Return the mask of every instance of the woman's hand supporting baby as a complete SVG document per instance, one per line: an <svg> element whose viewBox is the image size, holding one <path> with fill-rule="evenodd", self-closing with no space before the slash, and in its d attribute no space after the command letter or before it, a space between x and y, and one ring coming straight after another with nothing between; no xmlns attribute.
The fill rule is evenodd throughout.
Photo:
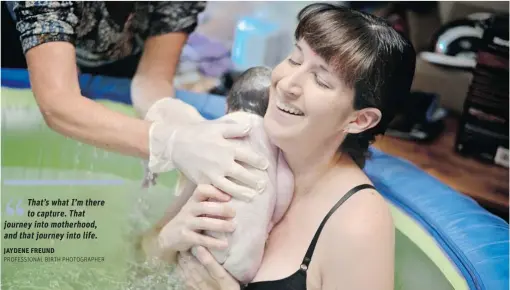
<svg viewBox="0 0 510 290"><path fill-rule="evenodd" d="M199 290L238 290L241 288L239 282L232 277L224 268L223 266L219 264L211 253L203 247L199 246L196 251L196 257L188 252L181 252L177 270L185 282L186 289Z"/></svg>
<svg viewBox="0 0 510 290"><path fill-rule="evenodd" d="M174 218L162 228L150 247L152 254L176 263L177 252L184 252L189 250L195 246L201 246L211 249L223 249L228 246L227 242L202 234L201 231L232 232L235 230L235 225L232 219L235 215L235 211L226 203L231 197L210 185L199 185L196 189L191 197Z"/></svg>

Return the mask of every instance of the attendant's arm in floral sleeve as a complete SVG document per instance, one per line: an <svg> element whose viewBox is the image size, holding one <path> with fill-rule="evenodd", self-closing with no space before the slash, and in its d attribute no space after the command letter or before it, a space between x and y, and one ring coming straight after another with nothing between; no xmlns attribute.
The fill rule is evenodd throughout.
<svg viewBox="0 0 510 290"><path fill-rule="evenodd" d="M82 96L79 85L74 42L76 36L75 29L78 24L79 18L75 13L77 3L70 1L36 1L32 2L17 2L14 9L17 20L17 28L21 35L21 42L26 56L32 90L47 125L56 132L79 141L112 151L124 154L149 159L149 131L150 123L113 111L100 104Z"/></svg>
<svg viewBox="0 0 510 290"><path fill-rule="evenodd" d="M173 82L182 50L188 38L188 35L193 32L197 25L199 13L205 9L205 2L170 2L164 1L152 4L151 3L149 36L145 43L143 54L136 73L132 83L131 91L133 104L140 116L144 117L150 106L158 100L162 98L175 96L174 87Z"/></svg>

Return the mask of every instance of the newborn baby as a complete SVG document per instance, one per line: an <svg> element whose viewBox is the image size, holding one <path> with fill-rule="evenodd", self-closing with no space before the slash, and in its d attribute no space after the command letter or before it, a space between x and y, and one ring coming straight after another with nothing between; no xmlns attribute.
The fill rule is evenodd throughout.
<svg viewBox="0 0 510 290"><path fill-rule="evenodd" d="M260 266L263 256L267 237L273 226L282 218L288 207L292 198L294 186L293 176L280 150L271 144L264 130L263 119L268 104L271 69L263 67L254 67L244 72L234 84L227 98L227 114L220 120L249 121L252 125L252 130L247 138L234 140L240 144L248 142L252 148L269 160L270 164L266 172L250 169L253 173L266 182L266 188L249 203L232 198L229 202L236 211L235 219L237 229L232 233L207 232L206 234L215 237L228 240L228 248L224 250L210 250L218 262L235 278L242 283L248 283L254 278ZM176 191L181 203L191 196L197 186L181 174L179 180ZM173 217L166 216L158 223L160 226L165 224ZM175 117L178 118L179 114L184 113L176 107ZM165 112L165 114L173 114L174 112Z"/></svg>

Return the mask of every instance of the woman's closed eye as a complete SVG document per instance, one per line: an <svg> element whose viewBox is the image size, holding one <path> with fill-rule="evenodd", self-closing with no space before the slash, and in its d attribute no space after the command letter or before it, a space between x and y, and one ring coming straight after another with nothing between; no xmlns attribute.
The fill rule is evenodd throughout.
<svg viewBox="0 0 510 290"><path fill-rule="evenodd" d="M289 57L288 62L292 65L299 65L301 64L295 61L290 58Z"/></svg>
<svg viewBox="0 0 510 290"><path fill-rule="evenodd" d="M317 73L314 73L315 82L321 87L326 89L330 89L330 86L329 86L324 82L320 79Z"/></svg>
<svg viewBox="0 0 510 290"><path fill-rule="evenodd" d="M330 86L325 83L325 82L320 79L317 73L313 73L315 82L321 87L326 89L330 89ZM288 62L292 65L295 66L302 65L298 62L291 59L293 58L288 58Z"/></svg>

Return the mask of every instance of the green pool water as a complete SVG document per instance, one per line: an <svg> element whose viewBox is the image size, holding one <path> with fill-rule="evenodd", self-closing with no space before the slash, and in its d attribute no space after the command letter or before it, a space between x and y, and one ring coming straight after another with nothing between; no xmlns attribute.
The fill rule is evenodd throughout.
<svg viewBox="0 0 510 290"><path fill-rule="evenodd" d="M173 282L171 276L153 274L150 281L145 281L146 277L134 279L144 265L135 261L134 248L135 237L159 218L172 199L172 190L176 176L174 172L161 175L156 186L145 190L141 189L143 170L141 160L105 151L64 137L50 130L45 124L32 99L28 98L24 90L2 90L3 97L8 96L9 103L2 102L2 182L1 186L2 216L2 254L5 248L55 248L55 254L3 254L2 265L2 289L155 289ZM64 233L64 239L46 239L42 240L6 238L5 234L19 234L23 231L37 237L37 233ZM65 221L96 222L94 229L71 228L51 228L51 223ZM48 228L19 229L15 228L4 229L6 221L10 223L31 222L48 222ZM47 261L46 257L103 257L103 262L83 262ZM69 200L69 206L29 206L28 199ZM73 199L104 201L104 206L88 207L71 205ZM38 213L51 211L64 211L65 217L37 217ZM131 115L131 111L123 106L108 102L102 102L113 109ZM9 214L7 207L15 208L20 200L23 212L21 216ZM18 262L6 261L5 257L24 257L33 261ZM80 213L85 210L84 217L70 217L71 208ZM94 232L96 239L83 239L84 232ZM82 235L81 239L66 238L68 232ZM27 216L29 210L35 213L34 217ZM166 286L161 289L178 289Z"/></svg>

